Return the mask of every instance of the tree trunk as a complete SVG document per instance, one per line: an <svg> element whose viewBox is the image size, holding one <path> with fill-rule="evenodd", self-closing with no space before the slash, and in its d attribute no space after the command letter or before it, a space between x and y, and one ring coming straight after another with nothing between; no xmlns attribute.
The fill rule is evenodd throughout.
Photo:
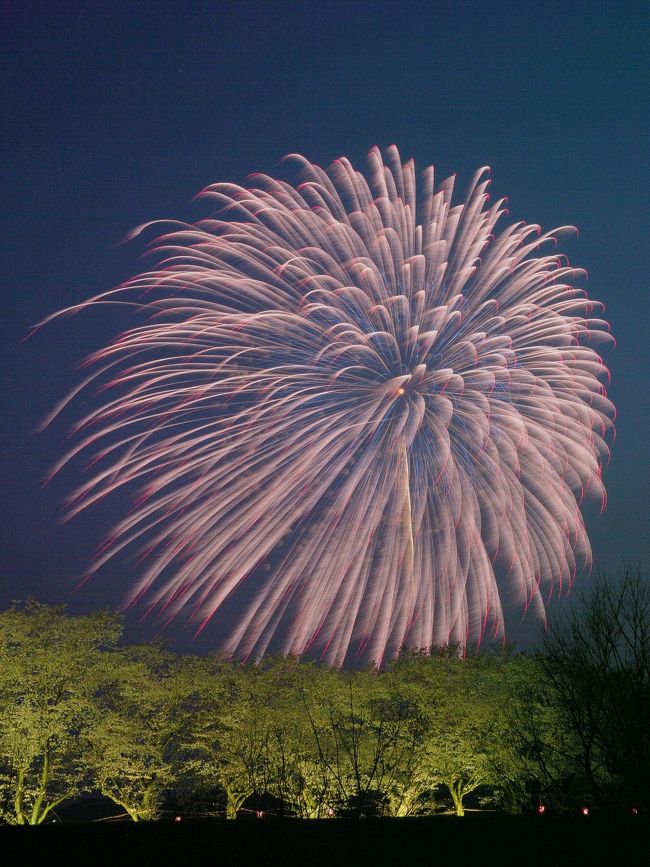
<svg viewBox="0 0 650 867"><path fill-rule="evenodd" d="M451 795L456 816L460 817L464 816L465 812L463 802L462 783L455 783L452 779L446 784Z"/></svg>
<svg viewBox="0 0 650 867"><path fill-rule="evenodd" d="M228 785L225 787L226 797L226 816L228 820L236 819L239 810L246 799L251 793L250 791L238 791Z"/></svg>
<svg viewBox="0 0 650 867"><path fill-rule="evenodd" d="M25 784L25 775L23 770L20 768L17 772L16 789L14 800L14 808L17 824L26 824L26 822L23 810L23 803Z"/></svg>

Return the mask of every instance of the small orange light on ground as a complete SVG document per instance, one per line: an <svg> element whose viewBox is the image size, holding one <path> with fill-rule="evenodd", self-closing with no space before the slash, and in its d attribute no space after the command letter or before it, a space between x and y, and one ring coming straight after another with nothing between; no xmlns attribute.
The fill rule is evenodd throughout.
<svg viewBox="0 0 650 867"><path fill-rule="evenodd" d="M546 809L545 805L541 804L537 806L537 813L541 815L542 814L544 814Z"/></svg>

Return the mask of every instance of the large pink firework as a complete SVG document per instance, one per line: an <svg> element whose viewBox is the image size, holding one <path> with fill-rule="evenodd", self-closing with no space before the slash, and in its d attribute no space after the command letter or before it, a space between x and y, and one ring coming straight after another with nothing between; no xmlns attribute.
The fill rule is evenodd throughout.
<svg viewBox="0 0 650 867"><path fill-rule="evenodd" d="M101 386L101 399L79 425L78 443L72 454L91 452L95 470L71 502L71 514L125 485L141 488L135 506L118 524L92 572L124 549L143 549L132 596L169 616L190 610L201 625L214 617L223 636L222 651L254 659L269 651L316 655L335 665L393 657L403 645L422 647L503 634L503 602L543 614L547 593L568 584L591 553L579 505L587 493L605 499L600 471L614 412L602 386L608 372L590 343L610 340L606 322L591 315L600 306L572 284L578 273L552 250L569 227L541 235L538 226L516 223L495 234L504 200L488 205L486 170L477 171L464 202L452 205L453 177L435 187L433 167L421 175L392 148L370 151L366 177L341 158L326 171L297 156L302 180L298 186L256 174L249 188L217 183L202 193L218 214L195 225L177 225L156 240L157 267L78 307L128 300L147 315L92 359L99 366L83 387Z"/></svg>

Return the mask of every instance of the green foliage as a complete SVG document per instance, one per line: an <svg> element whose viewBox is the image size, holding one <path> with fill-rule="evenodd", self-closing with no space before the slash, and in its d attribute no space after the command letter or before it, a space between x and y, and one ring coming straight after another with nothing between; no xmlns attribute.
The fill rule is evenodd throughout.
<svg viewBox="0 0 650 867"><path fill-rule="evenodd" d="M157 819L165 797L197 802L233 819L245 809L273 809L275 813L305 817L384 815L406 816L448 808L461 817L470 803L486 803L512 811L530 809L539 797L560 808L591 799L597 804L647 805L646 782L650 769L650 592L638 575L625 574L619 584L597 583L591 596L581 600L567 619L551 629L543 650L531 656L504 651L463 655L455 647L405 653L386 670L340 671L290 657L264 660L258 665L242 665L216 657L207 659L176 655L155 644L120 647L121 621L107 611L84 617L69 617L63 608L31 602L0 613L0 820L21 824L39 824L51 817L59 804L85 791L100 790L136 821Z"/></svg>
<svg viewBox="0 0 650 867"><path fill-rule="evenodd" d="M508 732L504 711L507 670L512 661L507 653L491 654L478 654L464 658L458 648L448 647L431 654L420 652L406 654L393 666L393 676L408 683L413 693L417 695L427 721L424 742L419 759L419 785L446 790L456 816L463 816L465 797L480 787L498 787L495 759L497 754L507 748Z"/></svg>
<svg viewBox="0 0 650 867"><path fill-rule="evenodd" d="M91 729L94 718L94 691L102 675L107 653L115 645L121 630L119 619L105 612L74 618L66 615L63 608L28 601L25 605L0 613L0 752L2 796L5 820L19 824L41 824L57 805L91 785L87 765L82 761L79 746Z"/></svg>
<svg viewBox="0 0 650 867"><path fill-rule="evenodd" d="M248 666L239 668L214 661L204 681L204 687L187 745L192 761L191 767L207 789L217 786L225 793L227 818L235 818L247 799L270 795L277 801L279 811L307 816L319 815L324 794L323 775L306 744L307 726L299 699L303 686L314 674L313 666L289 659L267 660L259 667Z"/></svg>
<svg viewBox="0 0 650 867"><path fill-rule="evenodd" d="M196 691L193 667L181 657L176 657L155 644L126 648L112 653L110 670L95 697L95 721L87 736L86 763L100 791L124 809L134 821L156 819L163 794L175 783L178 775L178 747L190 722L194 707L193 697Z"/></svg>
<svg viewBox="0 0 650 867"><path fill-rule="evenodd" d="M357 816L371 814L407 815L414 800L417 765L424 741L425 719L416 700L406 690L400 690L394 679L372 670L333 675L331 687L323 699L303 690L303 698L313 737L313 760L322 767L324 787L338 811Z"/></svg>

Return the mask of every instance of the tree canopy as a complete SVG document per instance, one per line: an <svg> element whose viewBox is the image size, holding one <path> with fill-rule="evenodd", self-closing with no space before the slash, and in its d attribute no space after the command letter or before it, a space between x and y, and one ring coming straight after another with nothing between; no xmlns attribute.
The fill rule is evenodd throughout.
<svg viewBox="0 0 650 867"><path fill-rule="evenodd" d="M524 655L506 647L465 654L457 647L405 652L385 670L342 671L292 657L270 658L252 666L217 657L203 658L172 653L161 644L124 645L120 617L105 611L81 617L69 616L63 607L29 601L0 613L0 819L17 824L39 824L51 818L62 803L90 791L100 792L135 821L156 819L167 806L234 818L247 810L305 817L384 815L400 816L447 810L461 817L467 808L487 804L511 811L529 810L542 801L562 810L583 802L606 808L618 805L648 807L646 779L650 770L650 593L640 574L627 571L618 582L596 581L589 596L577 597L567 616L552 625L539 652Z"/></svg>

